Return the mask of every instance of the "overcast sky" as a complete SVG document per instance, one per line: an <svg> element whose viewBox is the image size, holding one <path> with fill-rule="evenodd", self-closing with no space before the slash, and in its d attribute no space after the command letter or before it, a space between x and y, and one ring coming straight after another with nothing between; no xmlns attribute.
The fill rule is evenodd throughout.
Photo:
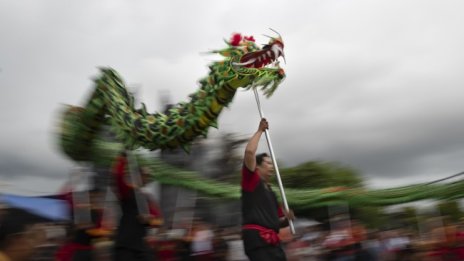
<svg viewBox="0 0 464 261"><path fill-rule="evenodd" d="M283 1L228 1L206 0L191 1L51 0L10 1L0 0L0 183L6 184L1 190L23 194L55 192L64 181L74 164L59 151L54 133L63 104L82 105L92 89L91 77L97 75L97 66L110 66L118 71L129 85L137 86L140 98L152 112L160 109L160 92L170 90L173 103L183 100L198 88L197 81L207 74L207 65L215 58L201 53L224 47L223 40L235 32L252 35L262 44L268 40L261 34L272 34L268 27L278 30L284 38L287 63L284 67L287 77L271 99L261 101L265 114L270 122L270 131L276 155L286 167L310 160L337 161L358 169L372 187L386 187L433 180L464 171L464 101L464 29L464 1L428 1L424 0L380 1L319 0ZM259 118L252 92L241 91L220 117L219 130L249 135L255 131Z"/></svg>

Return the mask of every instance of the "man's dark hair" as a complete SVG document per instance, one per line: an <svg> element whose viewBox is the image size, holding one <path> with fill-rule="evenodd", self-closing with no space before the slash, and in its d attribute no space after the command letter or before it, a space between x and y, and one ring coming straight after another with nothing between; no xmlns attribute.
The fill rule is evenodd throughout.
<svg viewBox="0 0 464 261"><path fill-rule="evenodd" d="M258 166L261 165L265 157L269 157L270 156L266 153L259 153L261 154L257 154L256 157L256 163Z"/></svg>

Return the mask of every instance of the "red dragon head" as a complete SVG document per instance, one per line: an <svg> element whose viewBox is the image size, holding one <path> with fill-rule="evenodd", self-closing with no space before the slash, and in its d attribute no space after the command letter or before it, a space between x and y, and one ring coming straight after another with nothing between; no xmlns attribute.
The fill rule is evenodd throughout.
<svg viewBox="0 0 464 261"><path fill-rule="evenodd" d="M273 63L278 63L278 58L281 57L285 60L284 50L284 44L282 38L279 33L271 29L273 31L279 36L277 37L266 36L270 38L269 43L260 48L255 44L255 39L251 36L243 36L239 34L234 34L229 41L230 45L237 47L244 47L245 53L240 57L239 61L233 63L234 66L238 66L248 68L261 68Z"/></svg>

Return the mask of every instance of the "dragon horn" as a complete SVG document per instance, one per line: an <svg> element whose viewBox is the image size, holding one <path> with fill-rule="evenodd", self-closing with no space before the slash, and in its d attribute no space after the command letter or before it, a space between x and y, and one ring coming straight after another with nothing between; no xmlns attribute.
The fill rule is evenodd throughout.
<svg viewBox="0 0 464 261"><path fill-rule="evenodd" d="M279 33L275 30L271 28L269 28L270 30L276 33L279 37L280 38L282 39L282 36L279 34L281 33Z"/></svg>

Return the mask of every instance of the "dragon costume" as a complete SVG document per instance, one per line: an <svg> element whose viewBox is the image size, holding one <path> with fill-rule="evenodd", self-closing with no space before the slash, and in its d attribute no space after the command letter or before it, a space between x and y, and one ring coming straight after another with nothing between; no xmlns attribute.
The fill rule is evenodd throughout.
<svg viewBox="0 0 464 261"><path fill-rule="evenodd" d="M202 135L206 137L209 127L217 127L217 118L221 112L232 100L238 88L261 88L266 96L271 96L285 76L284 71L280 67L277 58L284 57L282 37L270 37L269 43L260 48L252 37L243 36L235 33L229 41L225 41L227 45L224 49L211 52L221 55L224 59L213 63L209 67L209 75L199 81L200 87L198 91L190 95L190 101L177 103L165 113L158 112L150 115L143 104L141 109L134 109L134 99L128 92L122 79L115 70L108 68L100 68L101 74L94 80L95 90L84 107L67 106L60 129L61 144L62 150L74 161L94 161L96 143L101 133L102 125L107 124L111 125L118 141L124 144L124 148L131 149L142 147L150 150L182 148L188 152L191 141L196 137Z"/></svg>
<svg viewBox="0 0 464 261"><path fill-rule="evenodd" d="M208 127L217 127L216 121L223 108L231 102L238 88L242 87L246 89L260 87L268 97L272 95L285 76L284 72L279 66L277 58L284 57L283 49L284 45L281 37L270 37L269 43L260 48L252 37L244 37L236 33L226 44L226 48L212 52L220 55L225 59L210 64L208 76L199 81L200 87L198 91L190 95L190 101L177 103L168 112L149 114L142 103L142 109L134 109L134 98L129 94L121 77L112 68L101 68L101 75L94 80L95 90L84 107L66 106L59 131L62 151L74 161L89 161L102 165L108 165L122 148L133 149L143 147L151 150L181 147L188 152L190 142L199 135L207 136ZM448 184L420 184L388 189L372 190L341 188L313 189L287 189L288 203L296 210L347 203L360 206L370 205L381 206L391 205L426 199L458 199L464 197L464 180ZM239 199L241 189L237 186L200 177L198 173L179 169L156 160L139 157L141 161L152 169L153 177L160 183L188 188L213 197L232 199ZM117 142L108 142L101 138L102 126L110 125L117 137Z"/></svg>

